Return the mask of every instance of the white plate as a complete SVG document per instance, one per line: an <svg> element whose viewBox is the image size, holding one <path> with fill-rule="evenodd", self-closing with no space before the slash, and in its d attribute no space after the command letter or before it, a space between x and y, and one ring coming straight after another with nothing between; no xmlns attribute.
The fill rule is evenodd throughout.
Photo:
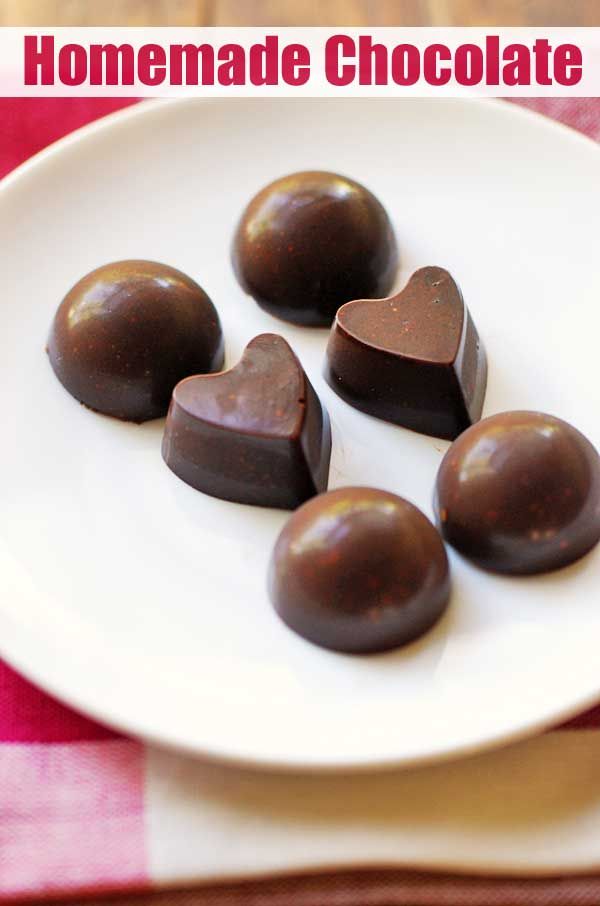
<svg viewBox="0 0 600 906"><path fill-rule="evenodd" d="M365 767L418 762L473 750L523 735L589 704L600 695L600 548L576 566L546 577L516 580L485 575L452 554L454 593L448 614L426 638L397 653L360 659L319 650L291 633L274 615L265 592L265 565L286 514L217 501L185 486L160 459L161 421L137 427L93 414L76 403L55 380L43 350L48 328L58 301L77 278L102 262L129 257L155 258L187 271L207 290L221 313L230 365L250 338L265 329L282 332L298 353L331 414L335 442L330 485L373 484L408 497L429 514L434 475L447 444L365 417L336 398L320 377L327 331L292 327L268 317L237 287L228 258L233 227L245 203L262 184L286 172L306 168L332 168L364 182L381 198L394 221L402 249L401 284L417 266L433 263L449 268L458 280L489 351L490 371L485 414L512 408L537 408L565 417L598 443L600 402L598 377L600 190L600 150L571 131L499 101L240 101L151 103L89 127L46 151L7 180L0 195L1 279L0 391L2 418L0 505L0 651L11 663L58 696L110 724L193 752L254 764L299 768Z"/></svg>

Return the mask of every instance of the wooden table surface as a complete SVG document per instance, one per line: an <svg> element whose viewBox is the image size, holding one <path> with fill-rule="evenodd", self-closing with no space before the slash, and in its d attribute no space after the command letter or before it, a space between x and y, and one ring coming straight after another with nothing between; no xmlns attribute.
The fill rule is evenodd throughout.
<svg viewBox="0 0 600 906"><path fill-rule="evenodd" d="M0 0L0 25L157 25L250 25L265 26L286 25L407 26L444 25L585 26L600 25L600 0L474 0Z"/></svg>

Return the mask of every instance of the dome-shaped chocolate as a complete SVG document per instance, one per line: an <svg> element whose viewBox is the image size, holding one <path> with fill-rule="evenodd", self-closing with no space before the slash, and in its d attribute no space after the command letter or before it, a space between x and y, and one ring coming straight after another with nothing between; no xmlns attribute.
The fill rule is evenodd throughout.
<svg viewBox="0 0 600 906"><path fill-rule="evenodd" d="M240 284L266 311L282 319L304 325L322 326L331 324L337 310L343 304L353 299L385 296L391 288L396 274L398 255L395 237L386 211L374 195L357 182L333 173L307 170L281 178L263 188L249 203L237 228L233 245L233 265Z"/></svg>
<svg viewBox="0 0 600 906"><path fill-rule="evenodd" d="M48 352L53 369L64 387L78 400L93 410L125 420L141 422L166 414L174 386L185 376L219 370L223 363L223 339L218 315L212 302L200 286L182 272L166 265L142 260L125 260L102 266L82 278L67 294L59 307L53 322L48 343Z"/></svg>
<svg viewBox="0 0 600 906"><path fill-rule="evenodd" d="M482 568L508 574L532 574L555 569L573 562L589 551L600 539L600 457L590 442L577 430L565 421L539 412L511 411L487 418L468 429L448 449L438 472L435 501L437 520L444 538L461 553Z"/></svg>
<svg viewBox="0 0 600 906"><path fill-rule="evenodd" d="M338 489L313 498L298 509L287 522L276 543L271 560L269 582L271 599L277 612L287 625L305 638L321 646L344 652L364 653L381 651L402 645L418 637L431 627L445 609L449 598L450 584L448 561L440 535L426 517L416 507L396 495L372 488L357 487Z"/></svg>

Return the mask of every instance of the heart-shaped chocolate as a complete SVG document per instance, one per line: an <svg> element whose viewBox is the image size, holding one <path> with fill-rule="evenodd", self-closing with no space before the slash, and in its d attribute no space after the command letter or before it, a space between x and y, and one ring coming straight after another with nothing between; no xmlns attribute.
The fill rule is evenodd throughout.
<svg viewBox="0 0 600 906"><path fill-rule="evenodd" d="M213 496L242 503L291 509L327 487L331 440L328 416L292 349L281 336L262 333L248 344L239 363L229 371L186 378L175 387L167 418L162 450L164 459L171 470L191 486Z"/></svg>
<svg viewBox="0 0 600 906"><path fill-rule="evenodd" d="M333 389L351 405L374 416L432 436L453 439L481 417L487 377L486 354L457 284L445 269L429 266L416 271L400 294L385 299L352 301L339 308L329 339L326 362L326 378Z"/></svg>

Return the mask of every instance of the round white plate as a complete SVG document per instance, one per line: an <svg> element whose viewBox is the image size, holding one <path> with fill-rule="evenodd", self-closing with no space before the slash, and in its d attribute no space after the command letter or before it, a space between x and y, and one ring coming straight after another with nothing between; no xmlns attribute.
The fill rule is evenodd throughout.
<svg viewBox="0 0 600 906"><path fill-rule="evenodd" d="M504 103L487 101L229 100L153 103L112 117L54 145L5 181L0 195L1 275L0 391L2 422L0 501L0 651L14 666L69 703L119 728L194 752L245 763L291 768L350 768L412 763L470 751L521 736L589 704L600 695L600 550L558 574L526 579L494 578L451 554L455 589L447 615L427 637L399 652L362 658L334 654L312 646L290 632L273 613L264 588L269 552L287 514L215 500L183 484L165 466L159 453L163 422L134 426L94 414L76 403L56 381L43 350L49 324L63 293L85 272L107 261L138 256L166 262L188 272L208 291L222 316L229 365L234 364L246 342L260 331L280 331L298 353L331 415L334 441L330 486L374 484L405 496L431 514L432 486L446 444L366 417L337 399L320 377L327 331L293 327L266 316L237 286L228 257L233 228L245 203L264 183L287 172L310 167L336 170L362 181L380 197L395 223L403 256L399 284L417 267L433 263L452 270L488 349L490 368L485 414L513 408L538 408L568 419L598 443L600 416L598 349L600 297L600 149L565 128Z"/></svg>

